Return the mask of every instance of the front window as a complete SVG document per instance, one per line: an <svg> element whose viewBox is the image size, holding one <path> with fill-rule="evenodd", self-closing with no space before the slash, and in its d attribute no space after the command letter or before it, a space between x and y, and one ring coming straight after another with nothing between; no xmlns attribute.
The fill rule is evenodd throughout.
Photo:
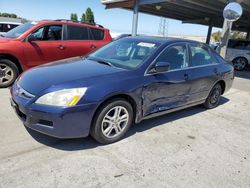
<svg viewBox="0 0 250 188"><path fill-rule="evenodd" d="M131 39L127 40L119 40L111 43L100 49L88 56L88 59L100 61L104 61L108 62L114 66L121 68L128 69L133 70L131 69L135 69L138 67L143 63L145 59L149 57L152 53L159 45L159 44L148 42L144 42Z"/></svg>
<svg viewBox="0 0 250 188"><path fill-rule="evenodd" d="M62 40L62 25L47 25L49 26L42 27L37 30L31 34L34 36L36 42L37 41L53 41Z"/></svg>
<svg viewBox="0 0 250 188"><path fill-rule="evenodd" d="M23 34L24 33L35 25L35 23L28 22L28 23L23 24L17 27L16 27L5 34L4 33L4 37L9 38L16 38Z"/></svg>
<svg viewBox="0 0 250 188"><path fill-rule="evenodd" d="M186 45L187 44L177 44L173 45L164 50L161 54L156 60L156 64L158 62L165 62L169 63L170 67L169 69L172 70L182 69L183 68L188 67L188 51Z"/></svg>

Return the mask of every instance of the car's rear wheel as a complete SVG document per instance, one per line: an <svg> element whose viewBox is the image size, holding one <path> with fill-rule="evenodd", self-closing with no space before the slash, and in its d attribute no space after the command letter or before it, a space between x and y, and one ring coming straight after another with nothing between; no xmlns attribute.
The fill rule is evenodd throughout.
<svg viewBox="0 0 250 188"><path fill-rule="evenodd" d="M5 88L11 86L13 84L19 73L17 66L11 61L7 59L0 59L0 88Z"/></svg>
<svg viewBox="0 0 250 188"><path fill-rule="evenodd" d="M94 118L92 127L91 128L91 135L94 139L100 143L105 144L109 144L117 141L121 139L125 134L131 125L133 121L133 109L130 103L123 99L117 99L106 102L99 110L98 110Z"/></svg>
<svg viewBox="0 0 250 188"><path fill-rule="evenodd" d="M246 67L248 63L247 59L243 57L237 57L239 58L235 58L233 61L233 63L235 70L240 71L244 70Z"/></svg>
<svg viewBox="0 0 250 188"><path fill-rule="evenodd" d="M210 109L217 107L220 101L221 96L222 92L222 88L220 84L219 83L215 85L210 92L210 93L205 102L204 105L205 108Z"/></svg>

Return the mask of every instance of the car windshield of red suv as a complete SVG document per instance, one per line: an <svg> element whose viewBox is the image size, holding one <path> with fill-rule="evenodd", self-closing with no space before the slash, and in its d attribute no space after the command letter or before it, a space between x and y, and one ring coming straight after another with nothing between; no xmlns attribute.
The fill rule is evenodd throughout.
<svg viewBox="0 0 250 188"><path fill-rule="evenodd" d="M7 38L16 38L18 37L28 30L33 27L36 23L32 22L28 22L28 23L23 24L11 30L5 34L3 36Z"/></svg>

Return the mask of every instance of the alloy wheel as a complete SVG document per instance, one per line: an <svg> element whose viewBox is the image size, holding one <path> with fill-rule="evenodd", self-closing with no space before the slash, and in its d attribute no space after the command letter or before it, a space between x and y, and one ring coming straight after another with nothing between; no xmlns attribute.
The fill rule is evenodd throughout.
<svg viewBox="0 0 250 188"><path fill-rule="evenodd" d="M215 87L217 88L213 88L215 89L213 90L210 98L210 103L213 105L217 104L220 98L221 93L219 88Z"/></svg>
<svg viewBox="0 0 250 188"><path fill-rule="evenodd" d="M14 78L14 73L13 69L9 66L4 64L0 64L0 85L6 84L6 85L12 82Z"/></svg>
<svg viewBox="0 0 250 188"><path fill-rule="evenodd" d="M239 58L234 61L234 66L236 70L243 70L246 66L247 63L245 59L241 58Z"/></svg>
<svg viewBox="0 0 250 188"><path fill-rule="evenodd" d="M128 111L125 107L121 106L115 106L106 113L102 121L101 129L104 136L108 138L114 138L120 135L124 131L128 124L129 120L129 115Z"/></svg>

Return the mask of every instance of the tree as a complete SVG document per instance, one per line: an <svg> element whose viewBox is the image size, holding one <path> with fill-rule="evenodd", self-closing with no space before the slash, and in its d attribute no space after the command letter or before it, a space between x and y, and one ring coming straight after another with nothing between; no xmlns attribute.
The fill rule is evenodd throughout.
<svg viewBox="0 0 250 188"><path fill-rule="evenodd" d="M215 42L220 42L221 36L222 33L220 31L216 31L218 32L212 33L212 36Z"/></svg>
<svg viewBox="0 0 250 188"><path fill-rule="evenodd" d="M92 24L94 25L95 23L94 14L91 9L92 8L88 8L86 9L85 18L85 23Z"/></svg>
<svg viewBox="0 0 250 188"><path fill-rule="evenodd" d="M231 38L234 39L246 39L246 34L243 32L238 31L234 31L233 33L232 31Z"/></svg>
<svg viewBox="0 0 250 188"><path fill-rule="evenodd" d="M71 13L70 19L73 21L78 21L78 17L77 14L73 13Z"/></svg>
<svg viewBox="0 0 250 188"><path fill-rule="evenodd" d="M17 15L12 13L11 14L7 13L0 13L0 16L3 17L16 18L17 18Z"/></svg>
<svg viewBox="0 0 250 188"><path fill-rule="evenodd" d="M86 19L84 12L82 15L81 22L84 23L85 23L85 17Z"/></svg>

